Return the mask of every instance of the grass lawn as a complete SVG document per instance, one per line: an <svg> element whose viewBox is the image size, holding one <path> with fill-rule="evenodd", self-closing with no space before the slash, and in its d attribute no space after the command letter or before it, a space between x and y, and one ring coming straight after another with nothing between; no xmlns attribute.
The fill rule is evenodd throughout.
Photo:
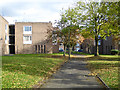
<svg viewBox="0 0 120 90"><path fill-rule="evenodd" d="M65 59L61 58L55 58L51 57L51 54L19 54L21 55L6 56L2 56L2 88L32 88L33 86L34 85L38 83L38 81L42 81L50 76L60 65L66 61Z"/></svg>
<svg viewBox="0 0 120 90"><path fill-rule="evenodd" d="M120 78L118 72L118 68L120 68L119 66L120 56L116 56L112 55L114 56L110 55L101 55L97 57L91 57L91 56L87 58L88 66L88 68L93 72L90 74L94 75L98 74L103 81L111 88L118 88L119 86Z"/></svg>
<svg viewBox="0 0 120 90"><path fill-rule="evenodd" d="M81 52L75 51L71 51L71 54L84 55L92 55L94 54L90 54ZM56 54L63 55L64 53L65 52L61 52L57 53L53 53ZM68 52L67 50L66 55L68 55L67 51Z"/></svg>

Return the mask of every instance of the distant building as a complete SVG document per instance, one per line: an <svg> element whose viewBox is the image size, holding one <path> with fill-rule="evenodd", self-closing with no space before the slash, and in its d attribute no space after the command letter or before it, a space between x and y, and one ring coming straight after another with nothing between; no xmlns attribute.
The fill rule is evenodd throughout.
<svg viewBox="0 0 120 90"><path fill-rule="evenodd" d="M111 54L111 50L113 49L117 49L120 50L120 45L119 43L120 41L118 40L116 45L116 40L115 42L113 36L109 36L111 37L106 37L106 39L103 39L99 40L98 44L99 50L99 54L109 54L107 55ZM88 53L93 54L95 51L95 41L94 40L86 39L85 39L81 45L81 49L82 48L84 53Z"/></svg>
<svg viewBox="0 0 120 90"><path fill-rule="evenodd" d="M94 53L94 49L95 43L93 39L91 39L87 38L89 39L84 39L81 45L80 44L80 49L82 49L83 53L87 53L92 54Z"/></svg>

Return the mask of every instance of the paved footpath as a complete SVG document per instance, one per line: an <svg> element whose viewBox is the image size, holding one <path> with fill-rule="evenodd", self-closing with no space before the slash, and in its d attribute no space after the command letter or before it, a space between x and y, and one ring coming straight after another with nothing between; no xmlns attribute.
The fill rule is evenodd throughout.
<svg viewBox="0 0 120 90"><path fill-rule="evenodd" d="M87 63L82 59L73 59L63 65L55 74L53 74L52 78L47 81L41 88L101 88L104 86L101 86L95 78L95 77L87 75L91 72L85 67Z"/></svg>

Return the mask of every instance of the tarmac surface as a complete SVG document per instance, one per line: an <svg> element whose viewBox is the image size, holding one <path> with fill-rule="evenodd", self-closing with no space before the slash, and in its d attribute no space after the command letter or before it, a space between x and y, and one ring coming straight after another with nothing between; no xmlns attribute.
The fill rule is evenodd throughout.
<svg viewBox="0 0 120 90"><path fill-rule="evenodd" d="M44 84L39 88L91 88L103 90L102 88L104 87L97 81L97 79L93 76L88 75L90 72L91 74L90 69L89 71L86 67L87 63L88 62L84 61L84 57L83 59L73 59L64 64L55 74L53 74L51 78Z"/></svg>

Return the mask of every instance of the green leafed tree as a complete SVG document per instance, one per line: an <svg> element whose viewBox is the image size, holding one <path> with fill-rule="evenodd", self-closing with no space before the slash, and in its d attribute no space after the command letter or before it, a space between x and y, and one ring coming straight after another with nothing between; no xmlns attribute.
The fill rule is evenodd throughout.
<svg viewBox="0 0 120 90"><path fill-rule="evenodd" d="M80 39L81 36L79 36L79 31L78 30L79 27L77 26L69 26L65 27L58 31L59 41L57 42L63 43L64 47L64 57L66 52L66 47L72 48L77 44L75 43L79 43L81 42L78 42L82 40L78 40ZM79 39L77 38L79 37ZM81 37L81 39L82 39L82 38Z"/></svg>
<svg viewBox="0 0 120 90"><path fill-rule="evenodd" d="M92 1L94 2L77 2L76 6L70 10L66 11L65 15L68 19L69 22L70 19L68 18L73 18L71 19L72 23L76 24L80 26L80 30L83 37L84 36L86 38L90 37L94 38L95 42L95 51L94 55L97 56L99 54L98 51L98 42L100 39L104 39L109 36L114 35L118 35L118 34L120 31L118 28L118 6L119 8L118 2L96 2Z"/></svg>
<svg viewBox="0 0 120 90"><path fill-rule="evenodd" d="M59 35L59 42L62 43L63 43L64 47L64 57L66 52L66 47L72 48L73 47L78 43L82 43L80 42L83 41L83 37L81 37L80 33L78 29L79 29L79 25L76 24L77 21L76 20L74 17L75 13L74 9L69 8L69 9L65 11L65 12L61 14L61 20L56 22L58 27L60 28L58 35L59 33L58 37Z"/></svg>

